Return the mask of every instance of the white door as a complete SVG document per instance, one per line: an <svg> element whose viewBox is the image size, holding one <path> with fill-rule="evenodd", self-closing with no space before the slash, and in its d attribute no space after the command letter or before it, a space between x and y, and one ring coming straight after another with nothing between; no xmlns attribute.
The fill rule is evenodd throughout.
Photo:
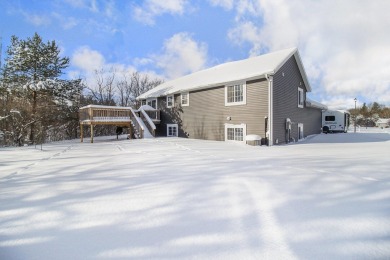
<svg viewBox="0 0 390 260"><path fill-rule="evenodd" d="M298 123L298 140L302 140L304 138L303 125L302 123Z"/></svg>

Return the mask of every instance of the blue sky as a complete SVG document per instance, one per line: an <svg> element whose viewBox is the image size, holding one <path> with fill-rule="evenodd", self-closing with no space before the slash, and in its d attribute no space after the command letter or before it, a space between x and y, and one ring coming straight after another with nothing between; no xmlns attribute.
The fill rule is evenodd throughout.
<svg viewBox="0 0 390 260"><path fill-rule="evenodd" d="M21 38L31 37L36 31L45 40L55 40L62 49L62 54L71 58L71 65L66 72L68 77L90 77L95 69L106 68L113 68L118 71L138 71L148 73L155 77L161 77L167 80L228 61L243 59L268 52L296 46L299 50L313 90L309 97L336 108L351 108L354 104L353 98L358 97L358 104L376 101L390 106L390 35L388 31L390 23L387 12L390 8L390 1L382 0L371 1L367 0L218 0L136 0L132 1L118 0L0 0L0 33L3 45L3 56L13 34Z"/></svg>

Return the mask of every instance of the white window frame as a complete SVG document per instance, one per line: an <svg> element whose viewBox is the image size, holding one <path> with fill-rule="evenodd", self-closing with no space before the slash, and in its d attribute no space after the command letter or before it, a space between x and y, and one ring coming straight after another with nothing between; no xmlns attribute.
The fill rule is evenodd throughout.
<svg viewBox="0 0 390 260"><path fill-rule="evenodd" d="M185 93L181 93L181 106L189 106L190 99L189 101L190 98L189 95L189 92L183 92ZM187 103L185 104L183 104L183 95L186 95L187 97Z"/></svg>
<svg viewBox="0 0 390 260"><path fill-rule="evenodd" d="M303 123L299 123L297 124L298 140L299 141L304 139L304 127ZM301 129L301 134L299 130L299 129ZM301 135L301 138L298 137L300 137Z"/></svg>
<svg viewBox="0 0 390 260"><path fill-rule="evenodd" d="M246 143L246 124L242 124L244 123L240 124L225 124L225 141L229 142L233 142ZM228 140L228 129L230 128L235 129L242 128L243 130L243 140ZM234 135L234 139L236 139L236 138ZM234 134L235 135L235 131Z"/></svg>
<svg viewBox="0 0 390 260"><path fill-rule="evenodd" d="M155 99L156 105L155 109L159 108L158 107L158 105L157 98L149 98L146 100L146 104L152 107L154 106L149 105L149 102L153 102Z"/></svg>
<svg viewBox="0 0 390 260"><path fill-rule="evenodd" d="M167 137L178 137L178 124L167 124ZM172 127L176 128L176 135L169 135L169 128Z"/></svg>
<svg viewBox="0 0 390 260"><path fill-rule="evenodd" d="M225 86L225 106L245 105L246 105L246 82L240 81L241 82L236 82L226 85ZM239 86L237 85L242 85L243 87L243 99L242 101L234 102L228 102L228 88L230 87Z"/></svg>
<svg viewBox="0 0 390 260"><path fill-rule="evenodd" d="M166 98L167 109L168 108L172 108L174 105L174 95L168 95ZM171 98L172 98L171 103L173 104L169 105L169 103L168 99Z"/></svg>
<svg viewBox="0 0 390 260"><path fill-rule="evenodd" d="M298 106L299 108L303 108L304 106L305 99L304 95L304 91L303 89L298 87Z"/></svg>

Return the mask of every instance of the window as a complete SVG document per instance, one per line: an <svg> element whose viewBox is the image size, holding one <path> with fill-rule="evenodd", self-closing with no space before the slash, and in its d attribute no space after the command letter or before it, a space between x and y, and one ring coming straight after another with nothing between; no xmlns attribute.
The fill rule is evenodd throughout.
<svg viewBox="0 0 390 260"><path fill-rule="evenodd" d="M238 105L242 105L246 104L246 84L244 83L236 83L238 84L229 85L225 86L225 106Z"/></svg>
<svg viewBox="0 0 390 260"><path fill-rule="evenodd" d="M299 108L303 108L304 106L304 93L303 89L299 88L298 89L298 106Z"/></svg>
<svg viewBox="0 0 390 260"><path fill-rule="evenodd" d="M155 109L157 109L157 99L155 98L153 99L147 99L147 105L148 105L154 108Z"/></svg>
<svg viewBox="0 0 390 260"><path fill-rule="evenodd" d="M177 137L178 135L178 125L176 124L167 124L167 136L170 137Z"/></svg>
<svg viewBox="0 0 390 260"><path fill-rule="evenodd" d="M146 105L146 100L141 100L141 106Z"/></svg>
<svg viewBox="0 0 390 260"><path fill-rule="evenodd" d="M325 116L325 121L335 121L335 116Z"/></svg>
<svg viewBox="0 0 390 260"><path fill-rule="evenodd" d="M225 141L236 141L243 142L245 141L246 129L246 124L234 125L230 124L226 124L225 127Z"/></svg>
<svg viewBox="0 0 390 260"><path fill-rule="evenodd" d="M167 108L169 108L173 107L174 101L174 96L172 95L170 95L166 97Z"/></svg>
<svg viewBox="0 0 390 260"><path fill-rule="evenodd" d="M184 106L189 106L189 93L182 93L181 96L181 105Z"/></svg>
<svg viewBox="0 0 390 260"><path fill-rule="evenodd" d="M234 131L235 129L234 136L234 140L237 141L242 141L244 140L243 135L243 128L235 128Z"/></svg>

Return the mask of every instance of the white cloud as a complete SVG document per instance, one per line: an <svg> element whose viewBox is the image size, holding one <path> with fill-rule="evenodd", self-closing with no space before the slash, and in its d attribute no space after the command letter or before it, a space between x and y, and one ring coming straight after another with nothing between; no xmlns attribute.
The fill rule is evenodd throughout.
<svg viewBox="0 0 390 260"><path fill-rule="evenodd" d="M159 55L153 55L152 58L155 62L157 66L163 69L165 76L169 79L176 78L186 74L194 72L199 70L205 68L207 61L207 46L203 43L199 43L192 39L191 35L187 33L178 33L173 36L165 41L163 48L163 53Z"/></svg>
<svg viewBox="0 0 390 260"><path fill-rule="evenodd" d="M182 15L185 11L187 4L187 0L163 0L165 1L157 0L145 0L142 6L135 6L133 10L133 15L134 19L138 21L147 25L154 25L156 17L166 13L171 14L177 14Z"/></svg>
<svg viewBox="0 0 390 260"><path fill-rule="evenodd" d="M122 79L123 75L127 74L131 74L137 71L145 75L148 75L151 79L160 78L164 78L153 71L149 70L139 70L134 66L126 64L116 63L110 63L106 61L104 57L99 51L93 50L87 46L83 46L76 50L72 56L71 60L72 70L68 72L69 77L74 79L78 78L82 78L89 88L96 88L96 76L95 71L103 72L103 77L108 77L115 73L115 81ZM144 59L145 61L148 59Z"/></svg>
<svg viewBox="0 0 390 260"><path fill-rule="evenodd" d="M52 12L51 16L56 19L59 24L64 30L68 30L73 28L79 24L80 23L76 18L68 16L65 16L61 14L56 12Z"/></svg>
<svg viewBox="0 0 390 260"><path fill-rule="evenodd" d="M45 26L50 24L51 22L51 18L45 15L31 14L27 12L22 11L22 13L28 23L32 24L35 26Z"/></svg>
<svg viewBox="0 0 390 260"><path fill-rule="evenodd" d="M87 72L92 72L95 70L103 68L103 67L105 63L105 59L102 54L97 51L93 50L91 50L88 46L85 46L78 48L74 53L71 60L72 64L73 65L81 69L82 71Z"/></svg>
<svg viewBox="0 0 390 260"><path fill-rule="evenodd" d="M260 28L257 27L253 22L249 21L244 21L239 24L239 25L232 29L228 32L228 37L233 43L237 44L241 44L247 42L251 43L252 47L250 51L250 56L256 56L260 52L261 46L261 38L262 40Z"/></svg>
<svg viewBox="0 0 390 260"><path fill-rule="evenodd" d="M115 1L111 0L100 1L100 2L96 0L64 0L65 2L74 8L83 9L89 10L90 12L103 15L104 16L111 18L115 18L115 14L116 10L115 7Z"/></svg>
<svg viewBox="0 0 390 260"><path fill-rule="evenodd" d="M67 3L72 6L76 8L83 8L87 5L87 1L85 0L64 0L65 3Z"/></svg>
<svg viewBox="0 0 390 260"><path fill-rule="evenodd" d="M232 42L238 44L247 43L251 44L250 55L297 46L300 51L306 70L311 81L319 82L320 86L313 86L320 89L324 95L347 97L363 96L369 101L378 101L390 104L390 54L390 34L386 31L390 26L388 15L390 8L390 2L385 0L371 1L357 1L353 0L339 1L319 0L315 1L307 0L294 1L286 0L239 0L235 6L236 14L236 26L229 31L228 35Z"/></svg>
<svg viewBox="0 0 390 260"><path fill-rule="evenodd" d="M352 97L341 95L337 95L339 96L331 97L333 96L328 96L319 100L320 102L327 105L329 109L334 110L346 110L354 107L354 97ZM361 106L362 104L358 99L357 103L357 107Z"/></svg>
<svg viewBox="0 0 390 260"><path fill-rule="evenodd" d="M234 4L233 0L209 0L210 3L214 6L220 6L224 8L224 9L231 10L233 8Z"/></svg>

